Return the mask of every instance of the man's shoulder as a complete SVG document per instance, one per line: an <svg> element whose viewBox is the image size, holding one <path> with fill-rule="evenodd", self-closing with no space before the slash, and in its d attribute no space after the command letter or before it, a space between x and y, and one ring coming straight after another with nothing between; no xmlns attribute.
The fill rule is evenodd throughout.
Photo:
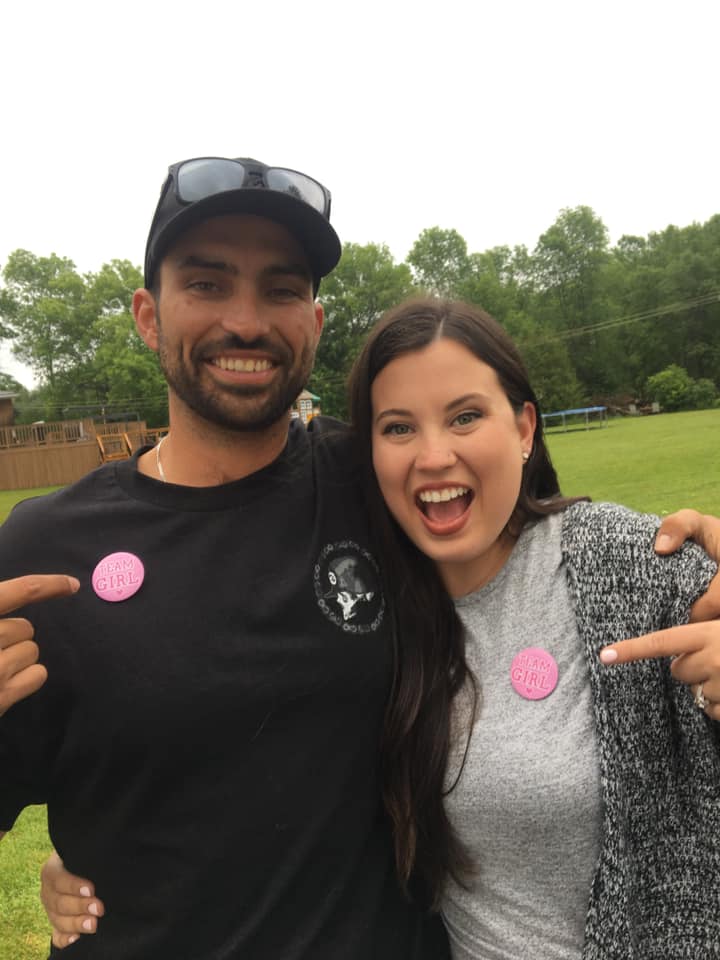
<svg viewBox="0 0 720 960"><path fill-rule="evenodd" d="M106 499L115 484L115 464L110 464L99 467L77 481L50 493L21 499L13 508L2 528L4 534L19 528L35 527L47 523L56 523L59 519L76 510L85 508L99 498Z"/></svg>
<svg viewBox="0 0 720 960"><path fill-rule="evenodd" d="M350 427L341 421L331 417L317 416L309 422L306 429L317 474L325 482L334 481L340 483L357 483L360 475L360 464L355 436Z"/></svg>
<svg viewBox="0 0 720 960"><path fill-rule="evenodd" d="M312 418L308 423L306 427L309 434L318 439L322 438L330 442L340 443L349 441L353 435L350 426L339 419L328 416L320 415Z"/></svg>

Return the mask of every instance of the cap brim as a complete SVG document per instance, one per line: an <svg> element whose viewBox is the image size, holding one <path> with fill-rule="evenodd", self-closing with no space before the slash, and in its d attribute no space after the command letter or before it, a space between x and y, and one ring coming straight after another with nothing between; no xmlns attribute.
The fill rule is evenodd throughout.
<svg viewBox="0 0 720 960"><path fill-rule="evenodd" d="M327 219L307 204L288 194L260 188L231 191L214 195L184 207L163 226L153 238L146 255L145 272L146 286L150 286L161 261L179 236L197 223L219 216L243 213L264 217L282 225L295 237L306 255L316 282L331 272L340 259L342 248L337 234Z"/></svg>

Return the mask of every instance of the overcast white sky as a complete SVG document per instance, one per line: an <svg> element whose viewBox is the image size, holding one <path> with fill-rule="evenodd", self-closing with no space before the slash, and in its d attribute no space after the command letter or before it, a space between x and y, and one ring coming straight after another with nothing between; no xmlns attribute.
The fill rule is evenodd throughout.
<svg viewBox="0 0 720 960"><path fill-rule="evenodd" d="M715 0L623 0L494 0L365 0L353 3L324 0L198 0L6 1L0 22L4 41L0 67L2 131L0 265L15 248L67 256L84 272L116 257L141 264L150 219L168 163L198 155L248 156L306 171L327 185L333 193L333 221L343 241L386 243L401 261L422 229L436 225L459 230L473 252L501 244L533 246L561 209L587 203L604 220L614 243L624 233L645 235L673 223L684 226L719 212L718 54L720 4ZM2 350L0 368L31 382Z"/></svg>

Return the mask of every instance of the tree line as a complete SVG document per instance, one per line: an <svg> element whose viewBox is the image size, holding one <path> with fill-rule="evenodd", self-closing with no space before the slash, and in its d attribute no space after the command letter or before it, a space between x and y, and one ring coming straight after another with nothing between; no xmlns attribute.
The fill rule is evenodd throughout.
<svg viewBox="0 0 720 960"><path fill-rule="evenodd" d="M321 397L323 411L341 417L346 415L345 378L363 337L383 312L409 295L424 292L466 300L484 308L503 324L519 344L545 412L601 403L615 410L657 401L667 410L714 405L720 383L720 215L682 228L672 226L646 237L624 236L611 247L606 226L590 207L564 208L531 252L526 246L501 246L473 254L457 230L432 227L421 232L404 262L396 262L387 245L346 243L337 269L323 281L320 294L327 316L310 389ZM106 413L136 415L154 425L167 423L166 388L155 357L137 337L130 308L133 290L142 284L141 270L127 261L113 260L95 273L79 274L71 260L55 255L42 257L16 249L3 267L0 294L0 336L11 343L14 355L33 370L39 385L29 392L6 375L0 375L0 388L17 390L19 420L62 419Z"/></svg>

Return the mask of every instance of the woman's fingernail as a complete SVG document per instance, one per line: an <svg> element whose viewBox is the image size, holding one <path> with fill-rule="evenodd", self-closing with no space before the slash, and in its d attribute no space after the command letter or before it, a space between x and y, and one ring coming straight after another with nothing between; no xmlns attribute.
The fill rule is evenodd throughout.
<svg viewBox="0 0 720 960"><path fill-rule="evenodd" d="M671 545L672 539L668 534L663 534L658 535L656 542L656 549L666 549Z"/></svg>
<svg viewBox="0 0 720 960"><path fill-rule="evenodd" d="M80 895L83 897L89 897L92 895L89 887L84 885L80 889Z"/></svg>
<svg viewBox="0 0 720 960"><path fill-rule="evenodd" d="M88 912L94 916L99 916L99 913L97 903L93 902L88 906Z"/></svg>
<svg viewBox="0 0 720 960"><path fill-rule="evenodd" d="M69 939L68 940L67 942L69 946L79 940L79 935L75 934L74 934L67 938Z"/></svg>
<svg viewBox="0 0 720 960"><path fill-rule="evenodd" d="M82 921L82 928L87 931L91 931L93 928L93 921L89 918Z"/></svg>
<svg viewBox="0 0 720 960"><path fill-rule="evenodd" d="M608 648L602 650L599 655L600 659L603 664L608 665L613 663L617 660L618 656L617 651L613 649Z"/></svg>

